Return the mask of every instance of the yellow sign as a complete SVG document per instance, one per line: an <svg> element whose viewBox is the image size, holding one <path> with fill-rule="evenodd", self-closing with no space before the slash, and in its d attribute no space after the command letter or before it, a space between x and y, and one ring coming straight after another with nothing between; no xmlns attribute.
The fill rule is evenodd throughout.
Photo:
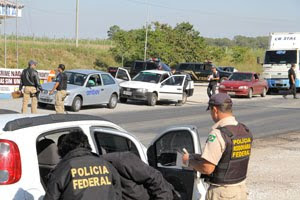
<svg viewBox="0 0 300 200"><path fill-rule="evenodd" d="M72 181L74 190L87 188L90 187L98 187L107 185L111 185L111 181L110 181L108 176L106 175L110 173L108 170L106 166L91 166L89 167L75 168L71 168L70 172L73 179Z"/></svg>
<svg viewBox="0 0 300 200"><path fill-rule="evenodd" d="M240 139L234 139L233 142L233 146L231 158L234 159L241 158L245 157L250 156L251 150L251 145L252 139L250 138L242 138Z"/></svg>

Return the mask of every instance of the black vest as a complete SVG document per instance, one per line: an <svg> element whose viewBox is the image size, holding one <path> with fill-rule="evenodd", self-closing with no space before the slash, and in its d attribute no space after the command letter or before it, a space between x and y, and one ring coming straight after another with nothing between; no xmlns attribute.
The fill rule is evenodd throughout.
<svg viewBox="0 0 300 200"><path fill-rule="evenodd" d="M248 128L244 125L239 123L237 126L231 125L217 128L221 131L221 134L225 142L226 148L220 160L213 173L208 177L208 181L212 183L219 184L233 184L238 183L242 181L246 178L249 160L252 145L253 137L251 133Z"/></svg>
<svg viewBox="0 0 300 200"><path fill-rule="evenodd" d="M59 91L68 89L67 88L67 76L63 71L61 74L60 72L61 80L62 81L60 81L58 86L57 89Z"/></svg>

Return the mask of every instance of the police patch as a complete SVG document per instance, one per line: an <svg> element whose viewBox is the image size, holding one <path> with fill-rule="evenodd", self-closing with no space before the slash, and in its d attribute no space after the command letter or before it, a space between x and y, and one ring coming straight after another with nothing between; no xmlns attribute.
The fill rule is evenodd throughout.
<svg viewBox="0 0 300 200"><path fill-rule="evenodd" d="M216 138L216 136L214 135L209 135L208 138L209 143L210 142L214 142Z"/></svg>

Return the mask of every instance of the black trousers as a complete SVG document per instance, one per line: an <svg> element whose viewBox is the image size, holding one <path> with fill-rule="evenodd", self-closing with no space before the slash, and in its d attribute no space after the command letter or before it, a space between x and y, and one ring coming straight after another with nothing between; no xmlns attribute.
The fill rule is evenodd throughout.
<svg viewBox="0 0 300 200"><path fill-rule="evenodd" d="M296 97L296 88L295 84L290 84L290 87L287 94L293 94L294 97Z"/></svg>
<svg viewBox="0 0 300 200"><path fill-rule="evenodd" d="M216 90L217 84L209 84L207 88L207 94L209 98L213 95L216 94Z"/></svg>

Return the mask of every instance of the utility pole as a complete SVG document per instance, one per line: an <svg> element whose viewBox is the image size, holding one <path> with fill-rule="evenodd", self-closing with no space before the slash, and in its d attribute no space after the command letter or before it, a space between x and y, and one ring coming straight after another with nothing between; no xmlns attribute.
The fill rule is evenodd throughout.
<svg viewBox="0 0 300 200"><path fill-rule="evenodd" d="M18 46L18 8L19 10L18 5L18 0L16 0L16 67L18 68L19 61Z"/></svg>
<svg viewBox="0 0 300 200"><path fill-rule="evenodd" d="M4 29L3 27L4 31L4 65L6 69L7 66L6 62L7 58L7 51L6 36L6 23L7 7L6 0L4 0L5 7L4 20Z"/></svg>
<svg viewBox="0 0 300 200"><path fill-rule="evenodd" d="M148 28L149 14L149 4L148 0L146 0L147 6L147 14L146 25L145 29L146 28L145 40L144 55L144 61L146 61L147 57L147 50L148 36Z"/></svg>
<svg viewBox="0 0 300 200"><path fill-rule="evenodd" d="M75 32L76 38L76 47L78 47L78 27L79 13L79 0L76 0L76 28Z"/></svg>

